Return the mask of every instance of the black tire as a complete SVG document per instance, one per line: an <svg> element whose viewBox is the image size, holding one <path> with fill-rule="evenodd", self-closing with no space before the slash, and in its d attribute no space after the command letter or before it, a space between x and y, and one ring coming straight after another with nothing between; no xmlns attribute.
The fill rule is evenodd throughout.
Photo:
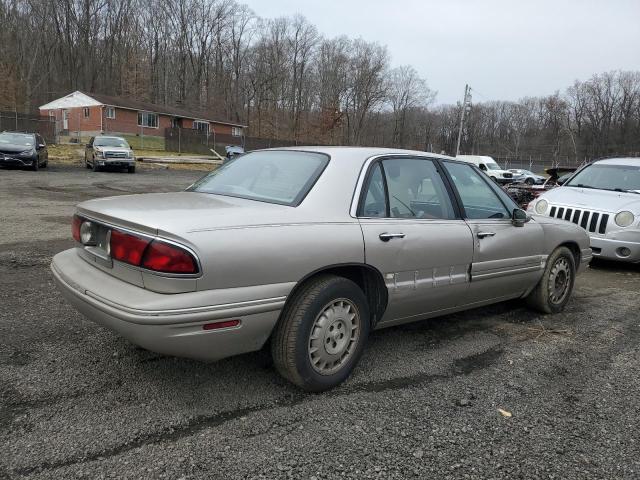
<svg viewBox="0 0 640 480"><path fill-rule="evenodd" d="M528 185L532 185L536 182L535 181L533 178L529 177L527 179L526 177L525 183Z"/></svg>
<svg viewBox="0 0 640 480"><path fill-rule="evenodd" d="M134 166L131 166L127 167L127 172L131 174L135 173L136 169L136 167Z"/></svg>
<svg viewBox="0 0 640 480"><path fill-rule="evenodd" d="M546 266L542 277L538 284L526 299L528 305L532 308L544 313L558 313L562 311L570 299L574 284L576 272L575 259L572 252L566 247L557 247L548 258ZM563 280L558 282L559 275ZM559 293L561 289L561 296Z"/></svg>
<svg viewBox="0 0 640 480"><path fill-rule="evenodd" d="M43 163L42 168L47 168L48 166L48 160L45 160L44 165Z"/></svg>
<svg viewBox="0 0 640 480"><path fill-rule="evenodd" d="M31 170L34 171L38 171L39 169L39 160L40 159L36 158L31 166Z"/></svg>
<svg viewBox="0 0 640 480"><path fill-rule="evenodd" d="M95 157L92 162L92 171L95 172L99 172L100 170L100 168L97 163L95 159Z"/></svg>
<svg viewBox="0 0 640 480"><path fill-rule="evenodd" d="M345 278L331 275L321 275L310 280L297 291L285 307L271 339L271 352L277 371L286 379L307 391L318 392L330 389L346 380L358 362L366 343L370 328L370 319L367 300L361 289L353 282ZM334 318L323 314L329 311L340 312L340 307L355 313L358 324L349 336L335 337L341 327L338 323L343 322L342 329L353 327L344 323L342 313L337 313ZM322 368L322 359L315 366L312 362L312 355L320 350L311 346L313 342L321 343L324 349L319 354L336 361L331 368L325 368L324 373L318 372ZM334 349L339 341L346 349L332 354L330 343L325 348L325 342L333 342ZM312 328L316 330L318 337L312 338ZM349 319L347 323L355 324L354 320Z"/></svg>

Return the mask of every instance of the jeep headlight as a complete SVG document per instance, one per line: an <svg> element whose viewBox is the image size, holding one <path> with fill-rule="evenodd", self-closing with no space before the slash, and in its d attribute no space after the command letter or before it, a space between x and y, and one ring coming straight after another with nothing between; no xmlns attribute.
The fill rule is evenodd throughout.
<svg viewBox="0 0 640 480"><path fill-rule="evenodd" d="M615 222L618 226L622 227L626 227L630 226L633 222L635 218L632 212L626 211L620 211L614 218Z"/></svg>
<svg viewBox="0 0 640 480"><path fill-rule="evenodd" d="M541 215L545 213L546 213L548 206L548 202L543 199L539 199L535 206L535 211L536 213Z"/></svg>
<svg viewBox="0 0 640 480"><path fill-rule="evenodd" d="M105 158L104 152L99 150L96 150L95 153L96 158Z"/></svg>

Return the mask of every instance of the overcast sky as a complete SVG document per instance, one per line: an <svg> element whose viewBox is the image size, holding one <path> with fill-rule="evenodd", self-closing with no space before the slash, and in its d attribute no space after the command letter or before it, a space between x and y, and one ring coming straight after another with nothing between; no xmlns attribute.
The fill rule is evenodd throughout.
<svg viewBox="0 0 640 480"><path fill-rule="evenodd" d="M474 102L493 99L516 100L522 97L551 94L572 84L575 79L585 80L593 74L611 70L640 70L640 0L362 0L238 0L247 4L261 17L271 18L302 13L326 37L345 35L387 45L393 65L411 64L438 94L436 103L453 103L462 97L465 83L469 83L474 90Z"/></svg>

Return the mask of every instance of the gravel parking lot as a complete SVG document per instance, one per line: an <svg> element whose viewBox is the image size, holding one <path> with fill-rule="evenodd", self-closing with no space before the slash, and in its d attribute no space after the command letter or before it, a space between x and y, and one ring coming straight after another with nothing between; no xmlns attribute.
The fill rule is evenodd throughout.
<svg viewBox="0 0 640 480"><path fill-rule="evenodd" d="M85 199L130 193L181 190L204 172L139 168L139 174L93 173L76 166L55 166L36 172L0 169L0 478L151 478L190 479L477 478L603 479L640 477L640 267L598 263L578 279L573 298L564 314L543 317L513 302L374 333L359 367L349 381L329 393L314 395L301 392L279 378L264 351L209 364L162 356L140 349L80 316L56 292L48 266L53 254L71 246L70 219L75 204Z"/></svg>

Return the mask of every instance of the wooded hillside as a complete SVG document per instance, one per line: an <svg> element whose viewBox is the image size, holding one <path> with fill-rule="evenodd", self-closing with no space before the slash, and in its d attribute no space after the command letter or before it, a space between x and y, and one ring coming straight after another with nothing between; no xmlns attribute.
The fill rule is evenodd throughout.
<svg viewBox="0 0 640 480"><path fill-rule="evenodd" d="M0 110L33 111L41 104L75 90L133 97L156 103L209 109L219 117L249 125L249 135L295 140L304 143L398 146L455 153L461 106L433 106L436 95L411 65L394 67L385 46L349 37L324 38L313 24L299 16L262 20L243 4L230 0L0 0ZM612 154L638 154L640 150L640 72L614 72L598 74L542 98L525 98L518 102L486 102L473 104L468 115L461 148L463 152L519 157L549 157L579 160Z"/></svg>

